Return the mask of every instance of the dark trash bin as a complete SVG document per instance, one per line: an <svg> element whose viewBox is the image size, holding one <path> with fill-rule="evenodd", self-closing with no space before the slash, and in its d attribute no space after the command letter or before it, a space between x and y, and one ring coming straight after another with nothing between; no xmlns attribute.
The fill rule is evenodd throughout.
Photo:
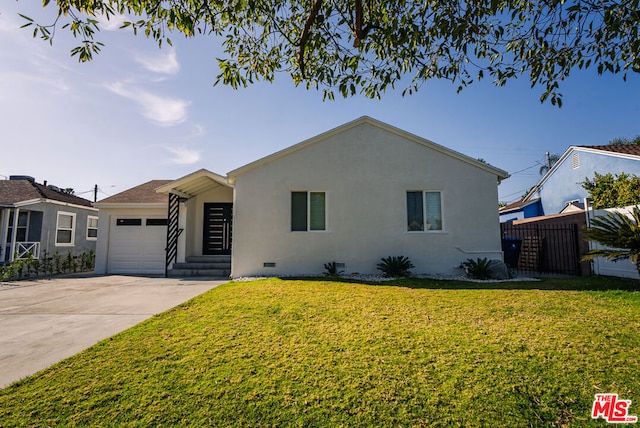
<svg viewBox="0 0 640 428"><path fill-rule="evenodd" d="M502 250L504 254L504 261L507 266L511 268L517 268L522 243L522 239L512 238L502 238Z"/></svg>

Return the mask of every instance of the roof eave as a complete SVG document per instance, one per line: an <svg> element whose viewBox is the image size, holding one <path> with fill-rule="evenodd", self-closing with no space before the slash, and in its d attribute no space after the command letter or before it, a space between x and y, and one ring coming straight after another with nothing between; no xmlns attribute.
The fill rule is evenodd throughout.
<svg viewBox="0 0 640 428"><path fill-rule="evenodd" d="M150 209L161 208L166 209L168 204L164 203L155 202L153 203L135 202L123 203L112 202L102 203L98 202L94 205L99 209L116 209L139 208L145 208Z"/></svg>
<svg viewBox="0 0 640 428"><path fill-rule="evenodd" d="M201 169L156 188L156 193L168 195L170 193L175 193L185 197L195 196L188 191L178 189L184 186L188 188L189 184L203 178L209 179L215 184L228 187L232 187L227 178L205 169ZM195 193L198 193L197 188Z"/></svg>

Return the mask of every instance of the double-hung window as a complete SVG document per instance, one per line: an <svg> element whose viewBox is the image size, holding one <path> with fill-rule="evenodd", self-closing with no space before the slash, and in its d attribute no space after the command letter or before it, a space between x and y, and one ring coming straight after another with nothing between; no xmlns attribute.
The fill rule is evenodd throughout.
<svg viewBox="0 0 640 428"><path fill-rule="evenodd" d="M88 216L87 219L87 240L96 240L98 235L98 217L94 216Z"/></svg>
<svg viewBox="0 0 640 428"><path fill-rule="evenodd" d="M75 227L76 213L58 212L57 217L56 236L56 240L55 244L58 246L74 246L75 231Z"/></svg>
<svg viewBox="0 0 640 428"><path fill-rule="evenodd" d="M441 192L437 191L407 191L407 231L443 231L443 226L442 211Z"/></svg>
<svg viewBox="0 0 640 428"><path fill-rule="evenodd" d="M20 211L18 215L18 219L16 231L16 242L26 242L27 240L28 233L29 215L29 211ZM9 215L8 236L11 240L13 235L14 215L14 211L12 210Z"/></svg>
<svg viewBox="0 0 640 428"><path fill-rule="evenodd" d="M326 231L326 192L295 191L291 193L291 231Z"/></svg>

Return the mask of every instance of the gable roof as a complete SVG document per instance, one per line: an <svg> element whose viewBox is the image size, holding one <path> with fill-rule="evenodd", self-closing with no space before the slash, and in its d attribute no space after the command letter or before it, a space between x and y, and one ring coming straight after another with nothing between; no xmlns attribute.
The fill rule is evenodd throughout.
<svg viewBox="0 0 640 428"><path fill-rule="evenodd" d="M605 156L613 156L636 160L640 161L640 145L621 145L607 145L585 146L570 146L557 161L528 193L523 200L528 201L531 196L535 194L544 183L567 158L573 151L579 151L593 153Z"/></svg>
<svg viewBox="0 0 640 428"><path fill-rule="evenodd" d="M226 178L205 169L201 169L183 177L160 186L156 190L157 192L165 195L170 193L174 193L187 198L194 196L204 191L218 186L231 187L227 182Z"/></svg>
<svg viewBox="0 0 640 428"><path fill-rule="evenodd" d="M22 202L47 200L56 201L81 206L92 207L92 202L86 199L59 191L52 188L27 179L13 179L9 180L0 180L0 205L9 206L21 203Z"/></svg>
<svg viewBox="0 0 640 428"><path fill-rule="evenodd" d="M229 172L228 175L230 183L233 183L236 177L250 171L270 163L339 134L356 127L367 124L387 132L408 140L459 160L496 175L499 181L509 177L509 174L505 171L487 164L418 136L387 124L367 116L363 116L355 120L342 125L265 157Z"/></svg>
<svg viewBox="0 0 640 428"><path fill-rule="evenodd" d="M156 192L159 187L171 182L173 180L152 180L114 195L104 199L95 204L98 207L102 207L106 205L113 204L167 204L167 196Z"/></svg>

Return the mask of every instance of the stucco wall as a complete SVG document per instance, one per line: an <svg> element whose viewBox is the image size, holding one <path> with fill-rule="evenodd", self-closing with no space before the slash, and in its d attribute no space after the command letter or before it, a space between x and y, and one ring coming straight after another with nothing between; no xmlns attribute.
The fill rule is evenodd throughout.
<svg viewBox="0 0 640 428"><path fill-rule="evenodd" d="M97 210L89 209L61 204L49 203L38 203L26 206L20 209L35 212L33 215L33 221L29 226L34 228L41 227L41 231L29 230L29 239L40 240L40 255L43 257L45 250L50 258L57 250L61 255L66 255L70 250L73 256L78 256L84 252L88 252L96 247L96 240L87 240L87 220L88 216L98 217ZM74 237L73 245L56 245L56 229L58 212L70 213L75 214Z"/></svg>
<svg viewBox="0 0 640 428"><path fill-rule="evenodd" d="M275 161L238 175L235 182L234 229L232 276L323 273L323 263L334 261L345 264L345 272L376 273L376 265L382 256L407 255L415 265L414 273L453 273L462 261L470 257L501 258L497 201L497 175L366 124L348 130ZM440 232L407 232L406 192L412 190L441 191L444 230ZM290 217L291 191L326 191L326 232L291 232ZM277 263L275 268L262 267L265 262Z"/></svg>
<svg viewBox="0 0 640 428"><path fill-rule="evenodd" d="M588 192L581 185L586 178L593 179L595 172L602 174L611 173L615 175L623 172L633 174L640 175L640 161L609 155L605 155L578 150L572 150L561 164L557 166L538 192L541 198L544 215L558 214L565 206L566 202L573 200L583 201L588 196ZM575 151L579 157L579 164L578 168L573 168L572 156Z"/></svg>

